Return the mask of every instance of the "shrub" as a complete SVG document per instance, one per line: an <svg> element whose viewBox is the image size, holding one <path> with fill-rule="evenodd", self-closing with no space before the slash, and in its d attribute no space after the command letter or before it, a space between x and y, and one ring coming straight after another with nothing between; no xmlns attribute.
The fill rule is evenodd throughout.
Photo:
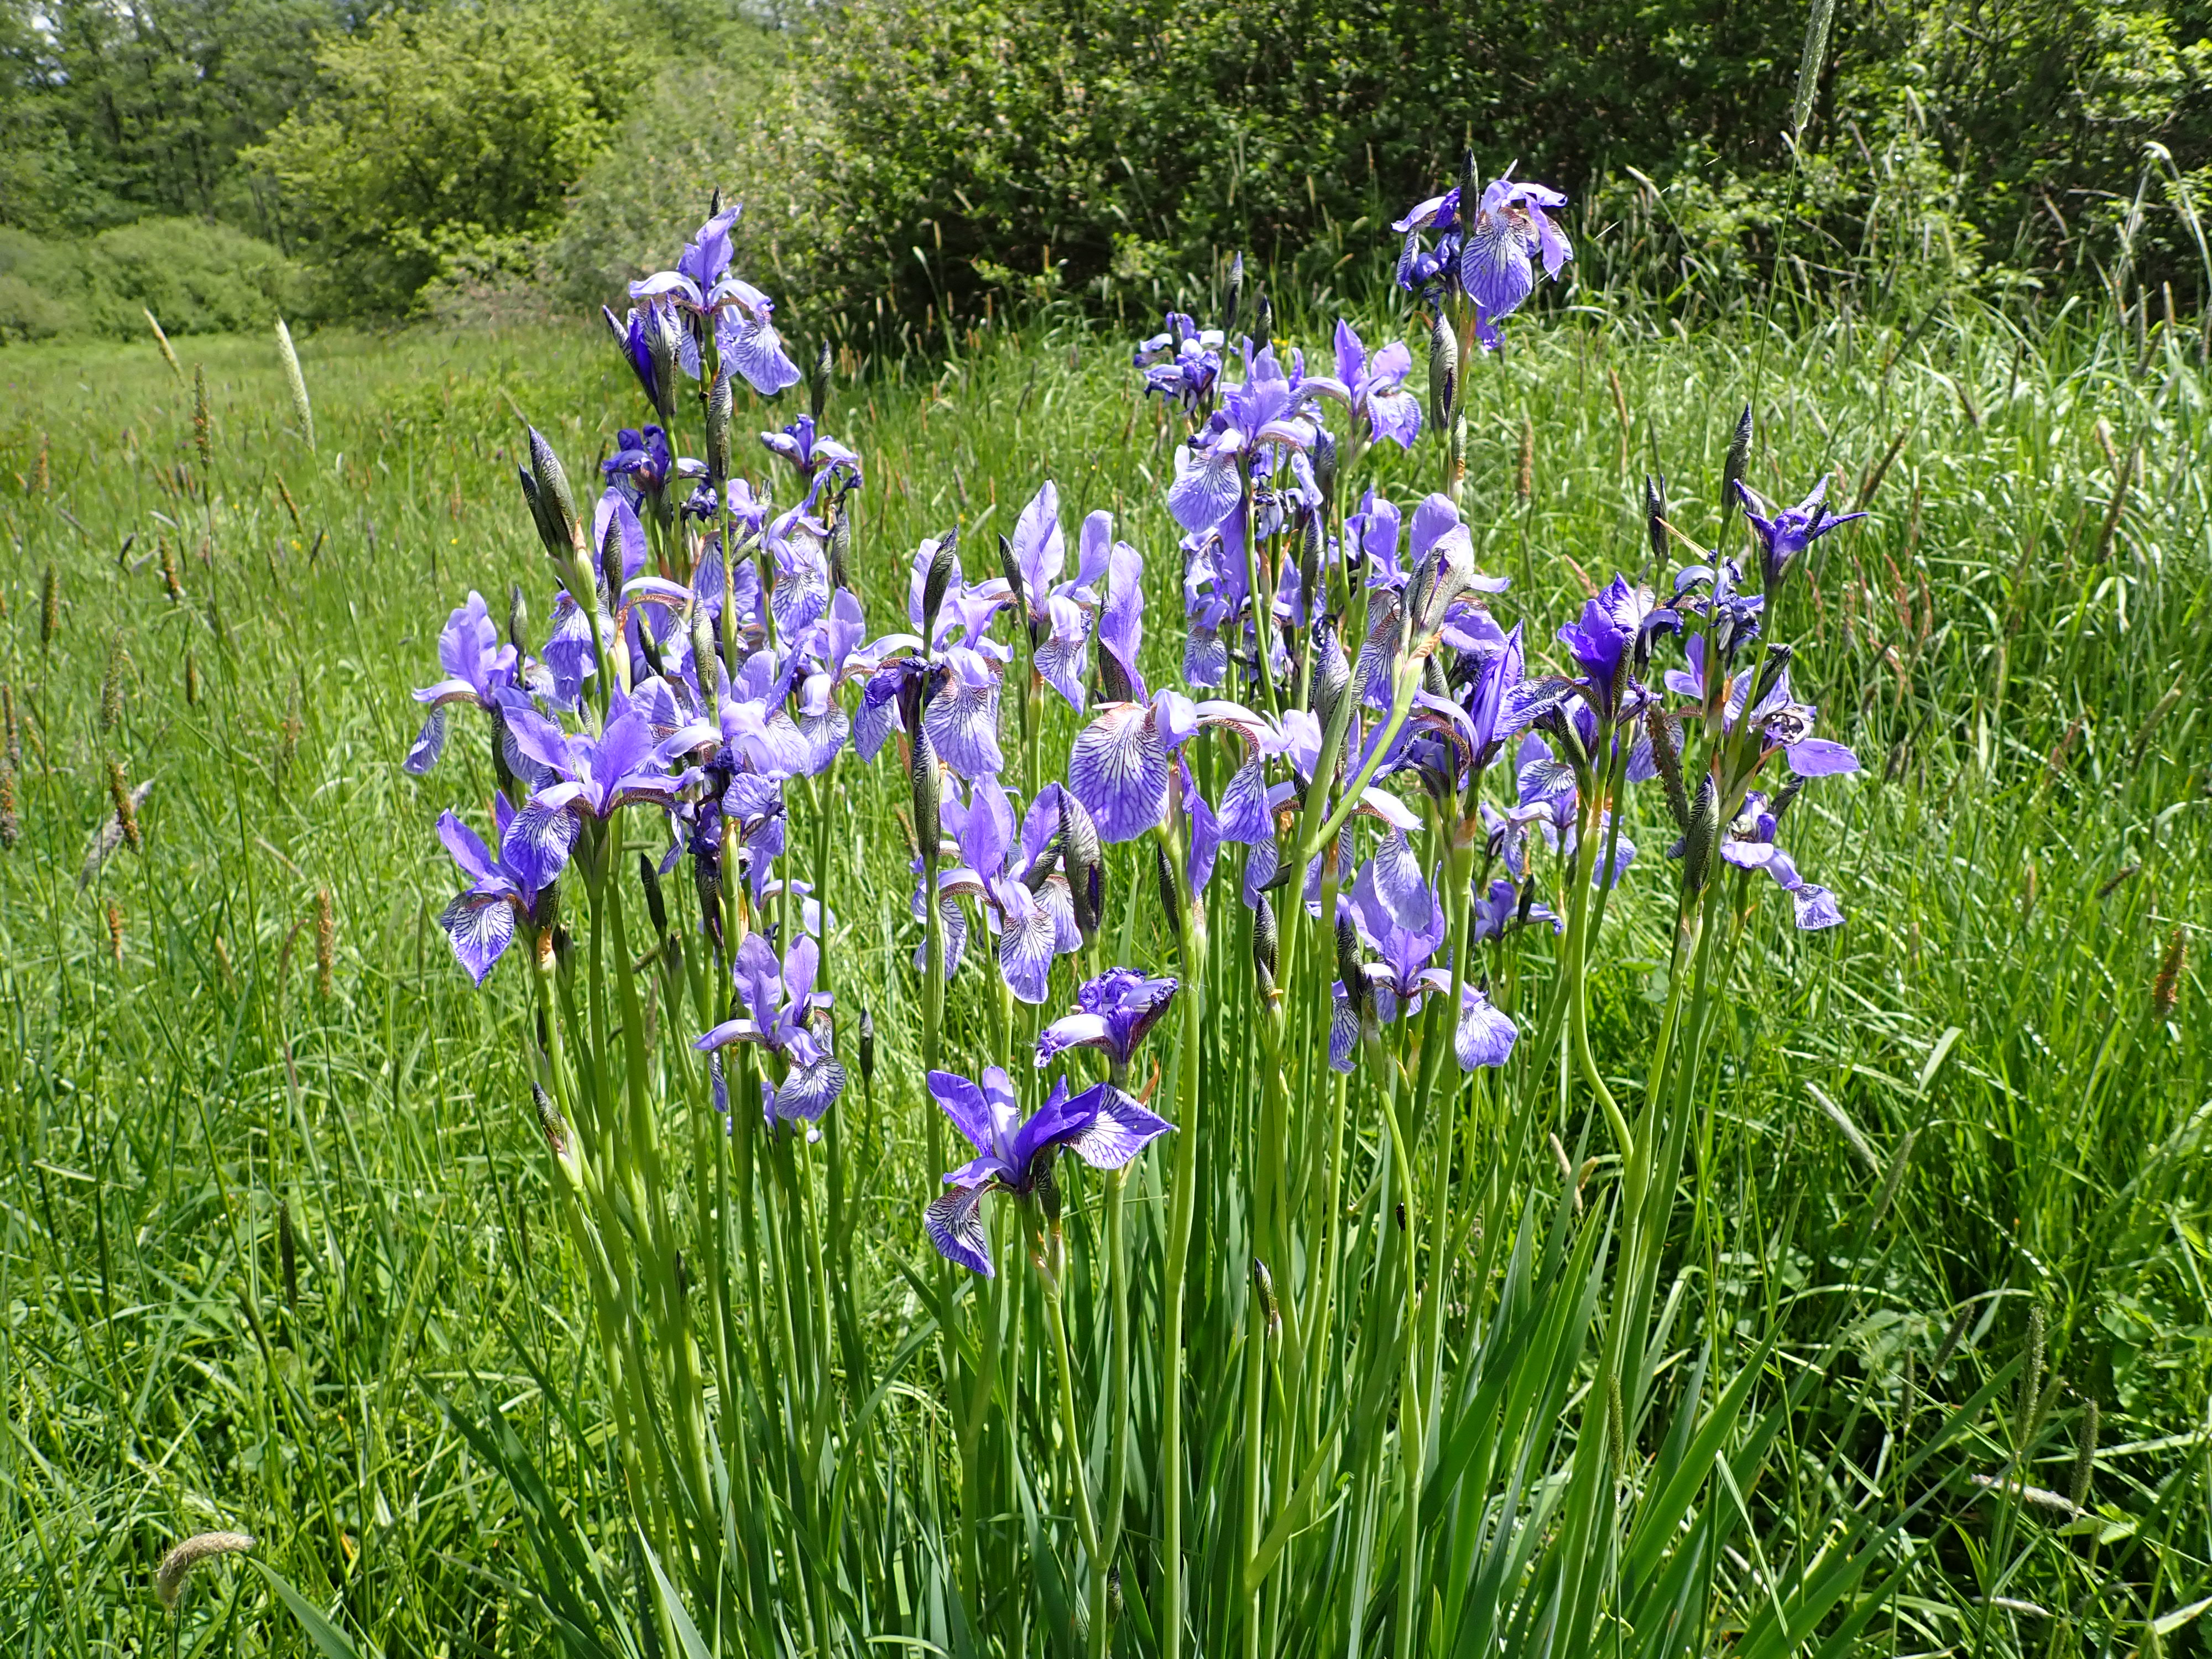
<svg viewBox="0 0 2212 1659"><path fill-rule="evenodd" d="M332 41L320 54L321 95L292 113L250 157L275 179L286 201L307 217L313 251L342 302L362 310L398 313L414 308L425 285L449 267L527 265L535 256L526 245L556 228L567 189L605 146L647 64L619 16L602 6L495 3L484 6L384 14L355 35Z"/></svg>
<svg viewBox="0 0 2212 1659"><path fill-rule="evenodd" d="M146 328L143 311L151 310L170 334L217 332L264 327L281 312L296 319L314 314L307 283L300 267L271 246L229 228L198 219L161 217L132 222L80 240L46 240L17 231L0 230L0 339L34 339L65 335L143 336Z"/></svg>

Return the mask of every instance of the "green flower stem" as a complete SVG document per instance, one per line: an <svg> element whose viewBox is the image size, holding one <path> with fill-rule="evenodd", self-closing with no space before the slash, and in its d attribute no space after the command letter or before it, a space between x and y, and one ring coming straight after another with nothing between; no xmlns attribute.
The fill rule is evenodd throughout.
<svg viewBox="0 0 2212 1659"><path fill-rule="evenodd" d="M1060 1425L1071 1478L1078 1533L1086 1553L1093 1651L1103 1652L1108 1567L1091 1501L1075 1400L1073 1370L1066 1334L1060 1286L1050 1275L1041 1275L1057 1375Z"/></svg>
<svg viewBox="0 0 2212 1659"><path fill-rule="evenodd" d="M1197 1188L1197 1155L1201 1127L1201 1054L1206 1035L1206 921L1202 900L1192 892L1172 812L1155 832L1174 873L1183 918L1181 951L1185 979L1179 995L1182 1012L1177 1103L1176 1158L1164 1272L1164 1293L1160 1373L1162 1443L1160 1485L1163 1510L1164 1589L1158 1612L1165 1659L1181 1659L1185 1616L1182 1549L1182 1500L1186 1474L1182 1440L1185 1277Z"/></svg>

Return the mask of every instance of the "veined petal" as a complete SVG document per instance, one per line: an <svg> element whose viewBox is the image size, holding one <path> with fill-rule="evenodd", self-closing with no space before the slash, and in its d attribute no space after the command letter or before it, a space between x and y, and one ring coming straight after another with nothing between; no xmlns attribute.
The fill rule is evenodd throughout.
<svg viewBox="0 0 2212 1659"><path fill-rule="evenodd" d="M1234 454L1194 451L1184 445L1176 450L1176 477L1166 494L1170 512L1186 532L1200 534L1217 526L1237 508L1242 495L1242 483Z"/></svg>
<svg viewBox="0 0 2212 1659"><path fill-rule="evenodd" d="M1067 787L1091 814L1104 842L1132 841L1158 825L1165 810L1169 761L1146 707L1131 702L1103 705L1096 719L1078 735L1070 754Z"/></svg>
<svg viewBox="0 0 2212 1659"><path fill-rule="evenodd" d="M1801 777L1820 777L1852 773L1861 769L1856 756L1846 746L1829 740L1814 738L1786 746L1785 757L1790 772Z"/></svg>
<svg viewBox="0 0 2212 1659"><path fill-rule="evenodd" d="M1150 1141L1174 1129L1175 1126L1156 1115L1126 1091L1109 1083L1100 1083L1085 1093L1096 1096L1096 1114L1090 1127L1066 1143L1069 1150L1091 1166L1101 1170L1120 1169L1136 1157Z"/></svg>
<svg viewBox="0 0 2212 1659"><path fill-rule="evenodd" d="M403 761L403 769L411 776L425 775L436 763L441 755L447 732L447 705L439 702L430 708L423 724Z"/></svg>
<svg viewBox="0 0 2212 1659"><path fill-rule="evenodd" d="M465 893L456 896L441 915L440 922L459 961L479 987L511 941L515 929L515 907L507 896Z"/></svg>
<svg viewBox="0 0 2212 1659"><path fill-rule="evenodd" d="M846 1084L846 1072L834 1057L824 1055L805 1067L793 1067L776 1091L774 1105L775 1115L786 1121L812 1122L817 1120L838 1097Z"/></svg>
<svg viewBox="0 0 2212 1659"><path fill-rule="evenodd" d="M981 1203L987 1187L955 1186L930 1203L925 1212L925 1228L934 1247L948 1260L988 1279L994 1277L987 1231L981 1215Z"/></svg>
<svg viewBox="0 0 2212 1659"><path fill-rule="evenodd" d="M929 702L923 724L940 757L959 775L970 781L1004 771L1004 763L997 736L1001 683L994 675L981 684L973 684L957 674Z"/></svg>
<svg viewBox="0 0 2212 1659"><path fill-rule="evenodd" d="M1800 930L1814 931L1840 925L1844 919L1833 896L1826 888L1810 883L1802 883L1792 893L1796 926Z"/></svg>
<svg viewBox="0 0 2212 1659"><path fill-rule="evenodd" d="M1055 1056L1071 1048L1083 1046L1105 1048L1110 1045L1110 1029L1104 1017L1095 1013L1077 1012L1054 1021L1041 1032L1036 1043L1036 1065L1042 1069Z"/></svg>
<svg viewBox="0 0 2212 1659"><path fill-rule="evenodd" d="M1463 1070L1503 1066L1506 1062L1517 1039L1517 1029L1510 1018L1490 1005L1481 992L1470 985L1462 988L1461 1016L1455 1034L1455 1054Z"/></svg>

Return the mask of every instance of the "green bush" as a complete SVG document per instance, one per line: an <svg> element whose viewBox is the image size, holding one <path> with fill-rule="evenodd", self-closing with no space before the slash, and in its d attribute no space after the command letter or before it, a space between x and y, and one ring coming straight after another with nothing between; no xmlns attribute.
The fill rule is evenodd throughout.
<svg viewBox="0 0 2212 1659"><path fill-rule="evenodd" d="M1693 267L1764 283L1779 256L1896 283L1973 278L1986 259L2031 279L2131 262L2136 273L2195 283L2201 262L2182 216L2153 182L2137 210L2148 143L2163 143L2185 170L2212 161L2212 54L2201 3L2021 0L1972 26L1935 1L1837 12L1796 174L1787 140L1807 20L1804 0L1751 0L1721 9L1674 0L1580 0L1446 8L1427 0L992 0L955 9L911 0L853 0L822 22L811 54L833 114L818 165L817 244L832 285L855 297L892 289L910 310L1003 286L1158 299L1163 274L1206 272L1231 247L1291 267L1310 293L1385 218L1452 180L1462 148L1571 191L1594 229L1637 210L1633 277L1667 293Z"/></svg>
<svg viewBox="0 0 2212 1659"><path fill-rule="evenodd" d="M529 269L538 258L534 243L557 228L567 190L606 144L632 92L650 70L623 17L600 4L495 3L383 14L354 35L332 40L321 52L319 95L289 115L247 159L275 179L284 203L308 224L311 250L340 302L356 310L401 313L416 307L426 284L447 271Z"/></svg>
<svg viewBox="0 0 2212 1659"><path fill-rule="evenodd" d="M271 246L227 227L195 218L144 219L76 240L50 240L0 228L0 339L27 340L68 335L143 336L149 309L173 336L264 328L280 312L298 319L315 314L308 284L300 267Z"/></svg>

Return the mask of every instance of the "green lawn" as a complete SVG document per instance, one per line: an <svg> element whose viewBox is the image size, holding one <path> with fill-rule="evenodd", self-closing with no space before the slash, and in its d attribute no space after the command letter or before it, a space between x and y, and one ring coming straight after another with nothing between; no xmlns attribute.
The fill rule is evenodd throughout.
<svg viewBox="0 0 2212 1659"><path fill-rule="evenodd" d="M0 1650L25 1656L165 1652L173 1637L150 1577L173 1541L223 1527L386 1655L549 1651L514 1499L444 1414L503 1405L588 1530L615 1512L585 1291L573 1272L514 1041L526 1007L512 975L472 991L435 926L453 884L433 821L491 787L477 725L428 781L399 771L446 612L476 587L501 615L517 580L541 630L553 586L514 479L520 408L555 441L577 483L641 406L603 332L315 337L301 343L319 447L302 441L270 341L183 339L179 376L149 346L0 350L0 674L11 696L15 845L0 860ZM1710 540L1723 453L1747 397L1762 416L1751 481L1791 502L1825 470L1873 516L1817 544L1793 605L1800 690L1867 770L1807 795L1791 822L1797 862L1838 895L1845 927L1801 936L1762 881L1724 993L1710 1126L1688 1163L1668 1273L1686 1300L1654 1363L1686 1368L1705 1343L1723 1379L1771 1337L1788 1407L1756 1489L1707 1495L1756 1517L1717 1573L1723 1634L1815 1556L1834 1515L1898 1522L1865 1585L1879 1603L1852 1638L1867 1651L2189 1652L2212 1579L2206 1151L2212 1096L2203 969L2212 915L2205 686L2212 656L2212 509L2197 337L2064 319L2031 331L1966 305L1894 327L1854 316L1758 338L1674 332L1590 307L1524 328L1471 375L1471 513L1484 568L1516 579L1497 608L1545 641L1594 582L1646 561L1642 475L1663 471L1674 523ZM915 542L957 523L975 561L1048 473L1073 516L1104 506L1150 559L1155 682L1179 659L1167 427L1136 398L1126 341L1072 324L987 342L942 371L899 364L840 380L826 424L866 458L855 559L873 633L893 626ZM919 1327L925 1162L900 774L844 767L852 872L838 894L841 1006L874 1011L878 1052L855 1192L851 1290L869 1352L887 1357ZM1632 1085L1664 994L1672 909L1658 799L1626 809L1644 855L1614 901L1590 1010L1600 1064ZM216 1565L173 1621L182 1651L299 1653L301 1634L261 1577ZM1563 1201L1547 1131L1571 1150L1589 1130L1579 1103L1514 1153L1509 1207ZM904 1374L894 1437L951 1468L922 1361ZM94 857L116 765L137 786L142 845ZM947 1014L956 1045L990 1022L972 960ZM2004 1480L2087 1498L2083 1520L2008 1493ZM1130 863L1147 950L1164 952L1146 866ZM1242 1282L1236 1241L1207 1233L1212 1276ZM1532 496L1512 488L1524 419L1535 432ZM1948 1411L1972 1401L1929 1464L1909 1460ZM2154 984L2179 929L2188 958L2162 1002ZM1382 479L1408 498L1426 461L1391 459ZM630 1582L619 1523L605 1521L615 1579ZM191 377L204 365L210 421L201 450Z"/></svg>

